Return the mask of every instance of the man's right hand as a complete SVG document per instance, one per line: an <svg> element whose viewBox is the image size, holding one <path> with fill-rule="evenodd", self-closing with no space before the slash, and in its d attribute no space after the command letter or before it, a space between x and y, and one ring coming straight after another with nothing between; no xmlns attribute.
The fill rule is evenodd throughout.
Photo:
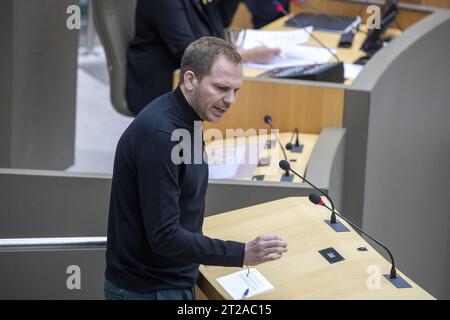
<svg viewBox="0 0 450 320"><path fill-rule="evenodd" d="M241 55L244 62L250 62L262 64L267 64L276 56L280 54L280 50L281 49L277 48L257 47L249 49L243 50L239 52Z"/></svg>
<svg viewBox="0 0 450 320"><path fill-rule="evenodd" d="M262 235L249 242L245 244L244 265L252 266L260 264L268 261L272 261L277 260L281 258L283 252L287 252L287 243L282 241L278 236Z"/></svg>

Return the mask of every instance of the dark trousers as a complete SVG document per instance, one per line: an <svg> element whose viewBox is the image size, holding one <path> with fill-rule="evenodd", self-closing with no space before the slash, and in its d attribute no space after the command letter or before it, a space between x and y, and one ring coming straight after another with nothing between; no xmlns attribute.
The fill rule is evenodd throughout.
<svg viewBox="0 0 450 320"><path fill-rule="evenodd" d="M139 293L120 288L107 279L105 279L104 288L104 295L106 300L195 300L195 289L194 287L182 289L171 289L159 290L146 293Z"/></svg>

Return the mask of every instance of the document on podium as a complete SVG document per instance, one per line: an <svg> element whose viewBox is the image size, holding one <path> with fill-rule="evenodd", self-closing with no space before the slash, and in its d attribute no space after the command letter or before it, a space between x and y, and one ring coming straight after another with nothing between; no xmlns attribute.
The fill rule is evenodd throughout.
<svg viewBox="0 0 450 320"><path fill-rule="evenodd" d="M283 48L295 45L303 44L307 42L310 37L308 33L301 29L286 31L257 30L253 29L245 29L240 32L237 42L237 46L241 47L243 49L249 49L263 46L275 48L279 48L283 51ZM312 27L305 27L310 34L313 31Z"/></svg>
<svg viewBox="0 0 450 320"><path fill-rule="evenodd" d="M312 27L304 27L305 30L301 29L289 31L275 31L247 29L240 32L237 42L237 46L247 49L258 47L271 47L280 49L280 54L272 59L269 63L265 64L246 62L244 67L255 69L267 70L275 68L328 62L332 56L329 50L318 46L304 45L308 40L313 29ZM336 49L329 49L334 53L336 53Z"/></svg>
<svg viewBox="0 0 450 320"><path fill-rule="evenodd" d="M227 292L235 300L243 300L246 298L258 295L267 292L273 291L275 289L264 276L255 268L251 268L250 270L245 269L226 276L221 277L217 279L219 283Z"/></svg>
<svg viewBox="0 0 450 320"><path fill-rule="evenodd" d="M303 45L298 45L294 46L288 46L283 49L282 50L280 55L273 58L269 63L265 64L249 63L245 63L246 68L251 68L265 70L269 70L273 68L287 67L291 66L304 65L328 62L332 56L332 55L327 49L315 46ZM330 50L334 53L336 53L336 50L332 49Z"/></svg>

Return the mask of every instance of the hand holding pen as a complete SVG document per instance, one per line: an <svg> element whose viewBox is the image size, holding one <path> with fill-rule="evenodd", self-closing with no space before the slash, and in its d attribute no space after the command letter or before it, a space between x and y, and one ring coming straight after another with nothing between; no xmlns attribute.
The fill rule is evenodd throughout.
<svg viewBox="0 0 450 320"><path fill-rule="evenodd" d="M280 54L281 50L278 48L259 47L255 47L255 48L248 49L240 51L240 53L242 57L245 62L252 62L262 64L266 64L270 62L274 57Z"/></svg>

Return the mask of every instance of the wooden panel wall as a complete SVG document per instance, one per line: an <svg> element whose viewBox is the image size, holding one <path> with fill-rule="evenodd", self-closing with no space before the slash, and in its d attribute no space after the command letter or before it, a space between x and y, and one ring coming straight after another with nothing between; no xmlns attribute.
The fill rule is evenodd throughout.
<svg viewBox="0 0 450 320"><path fill-rule="evenodd" d="M268 128L262 118L267 114L272 115L274 127L284 131L290 131L297 127L301 132L318 134L324 127L343 127L344 88L338 88L310 85L304 83L283 83L272 81L262 81L246 79L243 87L238 94L237 100L219 124L206 124L205 128L219 128L224 134L226 129L234 129L241 128L245 130L252 128L256 130Z"/></svg>

